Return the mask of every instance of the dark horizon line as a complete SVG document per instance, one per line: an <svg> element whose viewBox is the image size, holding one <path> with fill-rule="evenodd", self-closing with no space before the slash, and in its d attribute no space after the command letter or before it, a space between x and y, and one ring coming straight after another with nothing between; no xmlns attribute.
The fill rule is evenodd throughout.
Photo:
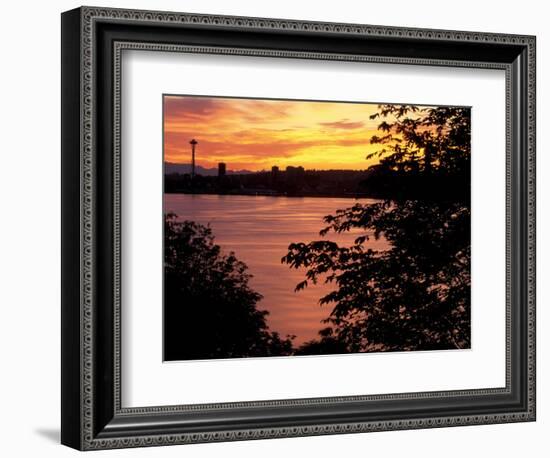
<svg viewBox="0 0 550 458"><path fill-rule="evenodd" d="M347 169L337 168L325 169L313 168L309 169L304 167L300 165L280 167L275 164L271 167L279 167L279 172L285 172L287 167L300 168L300 167L304 169L304 172L311 171L318 171L359 172L363 172L368 170L372 165L367 167L363 169ZM226 172L235 172L264 173L268 172L269 173L273 170L269 168L258 170L251 170L246 168L244 169L227 169ZM178 162L164 161L164 164L167 164L181 166L187 166L191 167L192 164L187 162ZM206 170L217 170L217 166L207 167L196 163L196 167L200 167ZM223 163L227 165L227 163L221 161L218 163Z"/></svg>

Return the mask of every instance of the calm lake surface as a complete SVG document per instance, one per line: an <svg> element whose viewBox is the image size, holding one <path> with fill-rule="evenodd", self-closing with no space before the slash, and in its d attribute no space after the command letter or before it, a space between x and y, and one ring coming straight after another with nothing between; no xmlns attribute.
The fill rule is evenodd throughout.
<svg viewBox="0 0 550 458"><path fill-rule="evenodd" d="M375 203L374 199L329 198L307 197L303 198L289 197L164 194L165 211L177 214L179 220L190 220L203 224L210 224L216 241L226 253L233 251L238 259L246 263L252 276L251 287L265 297L258 304L259 309L270 311L267 319L270 330L279 332L281 336L296 335L295 345L317 337L317 331L327 326L320 322L329 315L332 309L330 305L320 306L318 300L332 290L332 285L311 285L299 292L294 292L295 286L305 279L305 271L290 268L287 264L282 264L281 259L287 252L288 244L295 242L307 242L324 239L318 233L324 227L323 218L339 209L350 207L356 203ZM343 244L351 244L361 232L336 236L330 233L324 238ZM373 249L383 249L388 246L384 240L376 241L371 239L370 243Z"/></svg>

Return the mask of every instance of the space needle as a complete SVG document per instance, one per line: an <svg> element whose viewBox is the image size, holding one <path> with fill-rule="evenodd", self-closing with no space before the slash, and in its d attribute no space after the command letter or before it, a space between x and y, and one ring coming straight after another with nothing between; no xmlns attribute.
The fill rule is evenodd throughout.
<svg viewBox="0 0 550 458"><path fill-rule="evenodd" d="M194 139L193 138L190 142L192 151L192 157L191 178L193 179L195 176L195 152L196 146L198 143L199 142Z"/></svg>

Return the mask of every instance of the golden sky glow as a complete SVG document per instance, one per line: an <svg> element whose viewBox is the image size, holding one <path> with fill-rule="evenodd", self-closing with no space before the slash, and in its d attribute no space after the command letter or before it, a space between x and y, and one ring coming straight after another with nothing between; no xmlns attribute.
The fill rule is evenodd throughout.
<svg viewBox="0 0 550 458"><path fill-rule="evenodd" d="M166 162L191 163L189 142L193 137L198 141L196 163L207 168L217 167L218 162L226 162L228 170L268 170L275 165L284 168L288 166L302 166L307 169L365 169L377 161L364 159L367 154L378 149L380 145L370 145L369 139L377 132L376 128L381 119L371 120L369 116L377 111L377 104L300 101L183 96L164 96L164 157Z"/></svg>

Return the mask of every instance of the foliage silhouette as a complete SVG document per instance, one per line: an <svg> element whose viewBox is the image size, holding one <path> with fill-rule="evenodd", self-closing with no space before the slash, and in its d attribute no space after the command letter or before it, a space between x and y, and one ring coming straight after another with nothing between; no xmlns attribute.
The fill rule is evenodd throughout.
<svg viewBox="0 0 550 458"><path fill-rule="evenodd" d="M367 158L376 156L381 160L365 187L380 190L380 182L385 184L380 193L384 200L375 204L357 204L325 217L326 226L319 235L352 231L359 234L351 246L343 247L327 239L291 244L282 261L293 268L306 268L305 280L295 287L299 290L321 281L334 285L335 289L320 299L320 305L332 305L332 311L325 321L330 327L321 331L319 340L305 343L296 354L468 348L470 343L470 109L458 107L421 108L403 105L381 105L373 118L381 118L378 128L382 135L371 137L371 143L381 145L379 149ZM367 242L372 238L388 241L388 250L372 250Z"/></svg>
<svg viewBox="0 0 550 458"><path fill-rule="evenodd" d="M237 259L233 253L223 254L219 245L214 243L214 237L210 228L191 221L177 222L175 214L166 214L165 219L164 248L164 360L173 360L249 357L254 356L277 356L290 354L292 350L291 338L282 339L276 332L271 332L266 323L267 311L258 310L256 306L263 296L249 287L249 281L251 277L245 264Z"/></svg>

